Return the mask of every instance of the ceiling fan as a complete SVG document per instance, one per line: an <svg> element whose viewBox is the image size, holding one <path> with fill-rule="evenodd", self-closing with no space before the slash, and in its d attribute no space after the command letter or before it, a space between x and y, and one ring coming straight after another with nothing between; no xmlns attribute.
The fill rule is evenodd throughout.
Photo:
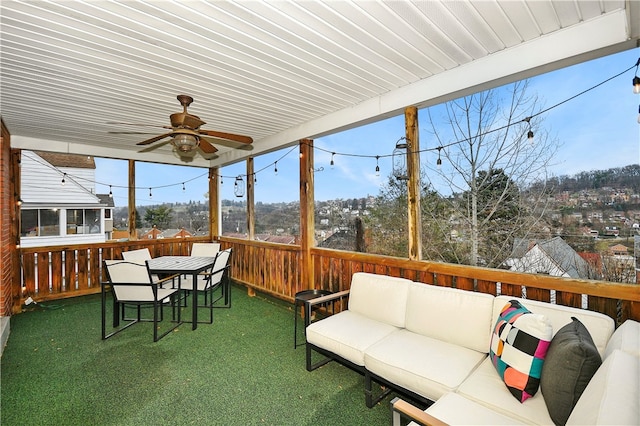
<svg viewBox="0 0 640 426"><path fill-rule="evenodd" d="M186 95L178 95L177 98L183 107L183 111L178 113L171 114L170 117L171 126L161 126L172 131L156 136L137 143L137 145L149 145L162 140L169 138L168 140L151 148L154 149L167 143L171 143L176 154L182 159L186 161L193 158L198 150L205 159L219 151L212 143L224 144L229 141L239 144L241 148L250 148L253 141L252 137L216 131L200 129L201 125L207 124L198 117L198 116L188 113L187 108L193 101L193 97ZM111 132L118 133L141 134L140 132ZM132 124L130 123L121 123L111 122L108 124Z"/></svg>

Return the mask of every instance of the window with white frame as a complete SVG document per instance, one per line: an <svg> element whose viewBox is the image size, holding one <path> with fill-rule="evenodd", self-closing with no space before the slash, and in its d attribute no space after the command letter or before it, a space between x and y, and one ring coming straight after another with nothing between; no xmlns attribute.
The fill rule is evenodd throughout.
<svg viewBox="0 0 640 426"><path fill-rule="evenodd" d="M21 236L25 237L36 236L55 236L60 235L59 216L59 209L27 209L21 211Z"/></svg>

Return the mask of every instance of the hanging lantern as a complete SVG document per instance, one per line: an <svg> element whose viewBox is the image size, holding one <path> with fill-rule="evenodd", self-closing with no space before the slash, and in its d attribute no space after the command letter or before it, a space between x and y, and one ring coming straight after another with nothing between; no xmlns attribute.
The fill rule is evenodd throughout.
<svg viewBox="0 0 640 426"><path fill-rule="evenodd" d="M240 198L244 196L245 194L245 184L241 175L238 175L235 180L234 185L234 192L235 196Z"/></svg>
<svg viewBox="0 0 640 426"><path fill-rule="evenodd" d="M393 167L393 174L397 180L408 180L407 169L407 144L405 138L402 138L397 141L396 146L394 150L392 155Z"/></svg>

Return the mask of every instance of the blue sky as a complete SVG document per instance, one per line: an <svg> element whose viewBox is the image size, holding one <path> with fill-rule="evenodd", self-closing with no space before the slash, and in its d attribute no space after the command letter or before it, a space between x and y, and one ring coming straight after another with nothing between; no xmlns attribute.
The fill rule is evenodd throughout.
<svg viewBox="0 0 640 426"><path fill-rule="evenodd" d="M551 110L542 115L544 130L559 141L560 147L551 170L552 175L573 175L581 171L598 170L640 163L640 125L637 120L640 96L632 93L631 82L635 69ZM315 139L315 196L316 200L344 199L376 195L391 171L391 154L398 139L404 135L404 116L398 116L373 124ZM529 92L537 94L544 108L555 105L633 66L640 56L640 48L627 51L531 78ZM146 188L137 190L136 205L145 205L172 202L205 201L204 194L208 191L207 170L191 167L167 166L137 162L136 186ZM289 148L255 158L254 165L257 179L255 194L257 202L289 202L298 200L298 150ZM108 193L111 184L116 206L127 206L127 161L96 159L97 192ZM222 169L223 181L221 192L221 199L237 199L233 192L234 176L246 174L245 161ZM423 111L419 115L421 149L435 148L434 142L429 140ZM432 152L423 155L422 161L436 162L437 155ZM376 155L381 156L378 162L381 171L376 177ZM330 166L333 152L334 166Z"/></svg>

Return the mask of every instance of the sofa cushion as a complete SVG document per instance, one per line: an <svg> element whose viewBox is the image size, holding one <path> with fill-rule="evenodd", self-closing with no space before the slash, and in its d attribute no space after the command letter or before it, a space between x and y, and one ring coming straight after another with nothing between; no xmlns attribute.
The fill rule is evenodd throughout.
<svg viewBox="0 0 640 426"><path fill-rule="evenodd" d="M549 413L555 424L564 425L581 395L594 374L602 363L601 358L588 331L580 321L574 317L572 323L566 325L556 333L551 342L542 370L540 385Z"/></svg>
<svg viewBox="0 0 640 426"><path fill-rule="evenodd" d="M498 412L454 392L450 392L441 398L428 408L425 412L450 425L521 425L526 424L511 417ZM413 422L408 424L414 426L417 424Z"/></svg>
<svg viewBox="0 0 640 426"><path fill-rule="evenodd" d="M604 358L604 354L605 348L614 331L614 320L607 315L592 311L549 303L518 298L510 296L497 296L494 301L494 310L492 324L495 322L503 306L508 302L513 299L517 300L533 313L544 315L550 322L555 333L565 325L571 322L571 317L575 317L579 319L588 330L602 358Z"/></svg>
<svg viewBox="0 0 640 426"><path fill-rule="evenodd" d="M402 329L405 325L407 294L409 285L412 281L407 279L382 275L361 272L353 273L348 304L349 310L367 317Z"/></svg>
<svg viewBox="0 0 640 426"><path fill-rule="evenodd" d="M492 321L491 323L494 296L487 294L413 282L409 287L406 314L406 329L416 333L468 348L480 352L488 352L490 341Z"/></svg>
<svg viewBox="0 0 640 426"><path fill-rule="evenodd" d="M369 346L398 329L398 328L388 324L374 320L354 312L347 310L312 323L306 329L306 338L308 342L316 346L330 351L359 366L364 366L364 352Z"/></svg>
<svg viewBox="0 0 640 426"><path fill-rule="evenodd" d="M637 425L640 420L640 359L628 353L615 349L604 361L585 389L568 419L567 425L593 425L598 424L621 425Z"/></svg>
<svg viewBox="0 0 640 426"><path fill-rule="evenodd" d="M513 397L496 371L489 357L465 379L456 392L466 397L490 408L507 416L516 418L518 421L531 424L551 425L553 422L548 413L542 392L538 392L532 397L521 403Z"/></svg>
<svg viewBox="0 0 640 426"><path fill-rule="evenodd" d="M619 349L632 355L640 357L640 322L628 319L623 324L618 327L607 344L605 351L605 358L609 356L614 350Z"/></svg>
<svg viewBox="0 0 640 426"><path fill-rule="evenodd" d="M388 381L434 401L450 391L456 389L471 372L487 357L486 353L475 351L464 347L414 333L404 329L399 329L367 348L364 357L366 370Z"/></svg>
<svg viewBox="0 0 640 426"><path fill-rule="evenodd" d="M514 397L522 402L534 395L538 390L544 359L553 334L551 326L543 315L533 314L529 311L516 300L510 300L503 308L496 322L491 340L490 357L496 370Z"/></svg>

